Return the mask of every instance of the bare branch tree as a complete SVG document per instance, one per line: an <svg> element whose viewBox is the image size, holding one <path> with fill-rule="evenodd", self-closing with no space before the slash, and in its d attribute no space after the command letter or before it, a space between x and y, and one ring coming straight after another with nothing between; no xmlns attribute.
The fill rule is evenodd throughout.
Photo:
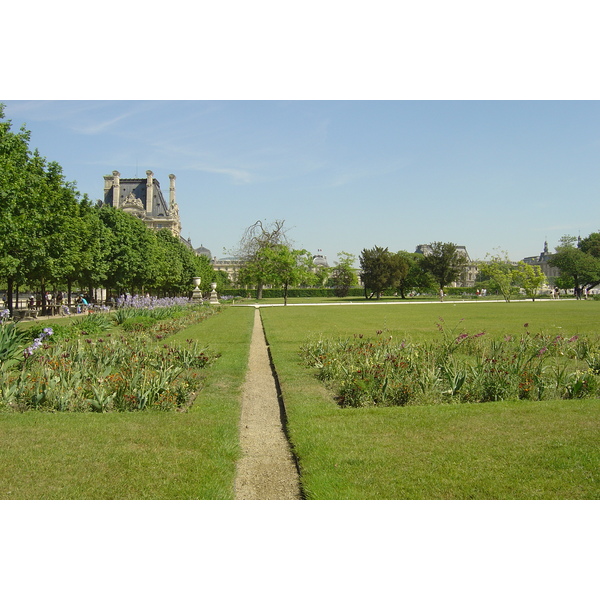
<svg viewBox="0 0 600 600"><path fill-rule="evenodd" d="M245 263L240 272L240 280L250 282L257 286L257 299L261 298L266 276L262 267L261 262L265 249L272 249L278 247L285 247L291 250L292 242L286 235L289 229L285 228L285 220L279 220L269 223L259 220L246 229L234 254Z"/></svg>

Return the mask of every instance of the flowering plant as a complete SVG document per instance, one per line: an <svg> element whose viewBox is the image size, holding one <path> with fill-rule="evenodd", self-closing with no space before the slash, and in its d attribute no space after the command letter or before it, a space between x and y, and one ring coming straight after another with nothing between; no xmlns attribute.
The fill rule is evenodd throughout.
<svg viewBox="0 0 600 600"><path fill-rule="evenodd" d="M494 339L482 332L471 334L446 330L442 319L436 324L443 338L434 342L393 342L391 337L363 338L362 334L350 339L321 339L302 345L301 353L307 365L317 369L317 377L334 387L339 404L344 407L381 406L454 402L481 402L514 399L540 400L556 398L573 398L593 395L600 386L600 338L575 335L569 338L558 335L532 334L528 331L520 336L505 335L502 339Z"/></svg>
<svg viewBox="0 0 600 600"><path fill-rule="evenodd" d="M202 384L202 370L212 364L219 356L191 339L185 346L153 343L158 339L203 320L220 311L212 307L203 307L202 310L190 309L183 316L162 322L158 321L149 331L128 333L122 330L123 335L116 335L111 331L104 334L106 325L112 325L108 317L102 314L89 315L68 325L58 325L54 328L35 326L28 330L18 329L12 324L0 327L0 360L4 332L9 330L15 337L9 348L11 361L0 362L0 411L9 410L23 411L33 408L46 411L100 412L146 410L184 411L189 408Z"/></svg>
<svg viewBox="0 0 600 600"><path fill-rule="evenodd" d="M28 358L29 356L33 355L34 351L41 347L44 339L50 336L54 333L52 328L48 327L49 328L44 328L42 332L39 337L35 338L32 344L27 348L23 352L24 358Z"/></svg>

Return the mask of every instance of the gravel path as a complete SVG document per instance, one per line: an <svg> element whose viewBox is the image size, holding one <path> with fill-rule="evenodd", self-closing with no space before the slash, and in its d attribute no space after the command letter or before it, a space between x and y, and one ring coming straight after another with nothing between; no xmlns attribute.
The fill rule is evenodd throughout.
<svg viewBox="0 0 600 600"><path fill-rule="evenodd" d="M237 465L237 473L235 485L235 500L299 500L301 496L298 473L283 427L282 412L272 371L260 315L260 311L256 309L247 373L242 398L242 407L240 429L240 440L243 454Z"/></svg>

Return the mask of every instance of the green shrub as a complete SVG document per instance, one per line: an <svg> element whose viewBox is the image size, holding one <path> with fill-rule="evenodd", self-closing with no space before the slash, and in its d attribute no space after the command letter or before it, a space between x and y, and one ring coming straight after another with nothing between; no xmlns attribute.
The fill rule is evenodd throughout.
<svg viewBox="0 0 600 600"><path fill-rule="evenodd" d="M101 333L111 328L112 324L110 317L104 314L94 313L73 321L71 327L82 334L93 335Z"/></svg>
<svg viewBox="0 0 600 600"><path fill-rule="evenodd" d="M141 315L128 318L122 323L122 328L126 331L147 331L155 325L156 321L155 319L148 315Z"/></svg>
<svg viewBox="0 0 600 600"><path fill-rule="evenodd" d="M47 340L49 342L54 342L71 338L77 335L80 333L72 327L72 323L68 325L52 324L53 333L52 337ZM30 342L35 338L39 337L45 327L40 324L36 324L31 327L23 331Z"/></svg>
<svg viewBox="0 0 600 600"><path fill-rule="evenodd" d="M6 324L0 324L0 363L17 358L22 353L23 347L26 342L28 337L26 332L18 328L15 323L8 323ZM30 340L34 340L33 336Z"/></svg>
<svg viewBox="0 0 600 600"><path fill-rule="evenodd" d="M335 297L335 292L334 288L294 288L288 290L288 298ZM237 289L225 289L219 292L220 295L247 298L256 298L256 289ZM285 295L282 289L268 288L270 289L263 289L263 298L281 298ZM351 288L348 292L347 297L364 296L364 288Z"/></svg>

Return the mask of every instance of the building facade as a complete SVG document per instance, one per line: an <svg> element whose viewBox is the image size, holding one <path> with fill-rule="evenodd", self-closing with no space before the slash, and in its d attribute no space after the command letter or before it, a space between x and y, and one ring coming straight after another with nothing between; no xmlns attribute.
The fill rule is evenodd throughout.
<svg viewBox="0 0 600 600"><path fill-rule="evenodd" d="M550 265L549 260L554 256L548 250L547 240L544 244L544 249L539 256L526 257L522 260L527 264L540 267L542 272L550 282L553 282L555 278L560 276L560 270L556 267Z"/></svg>
<svg viewBox="0 0 600 600"><path fill-rule="evenodd" d="M176 179L175 175L170 174L169 201L167 202L160 187L159 181L155 179L152 171L147 170L145 179L129 178L121 178L120 173L115 170L111 175L104 175L104 194L103 203L126 212L141 219L148 227L155 230L166 229L170 230L173 235L189 245L189 241L181 239L181 224L176 197L175 183Z"/></svg>

